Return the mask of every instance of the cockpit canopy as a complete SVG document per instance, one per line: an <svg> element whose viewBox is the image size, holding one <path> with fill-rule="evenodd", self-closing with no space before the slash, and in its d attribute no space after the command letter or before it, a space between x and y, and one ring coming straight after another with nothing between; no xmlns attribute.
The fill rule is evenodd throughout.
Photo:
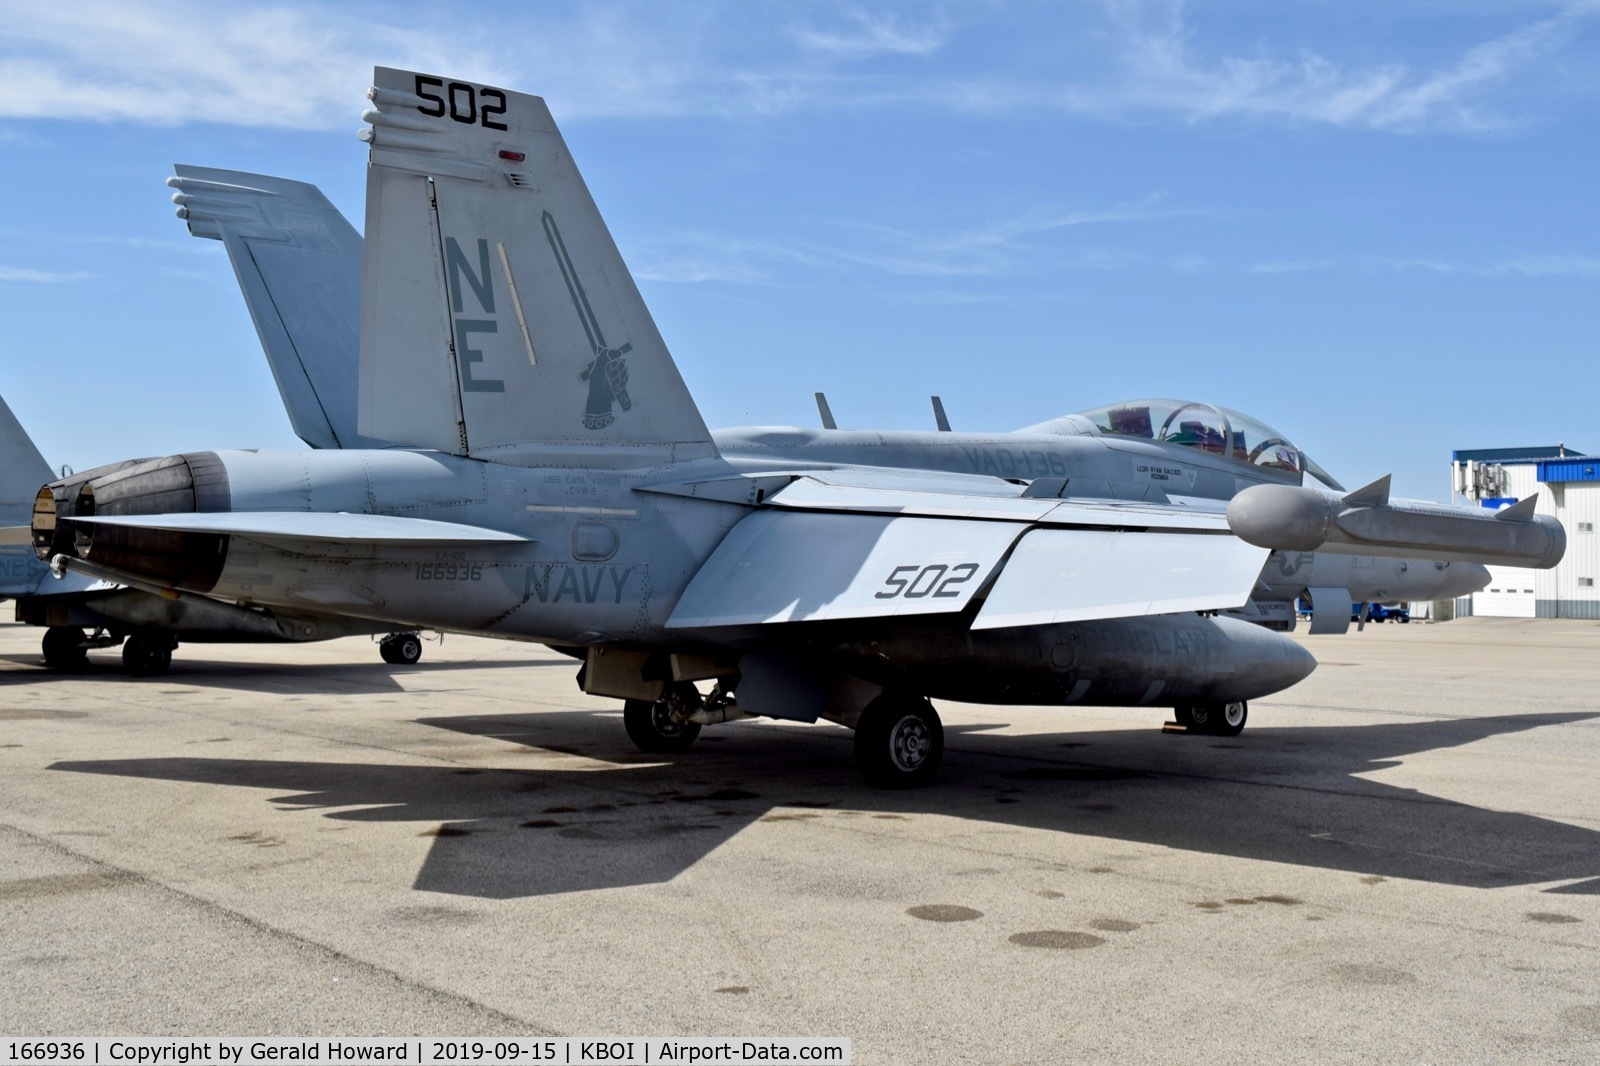
<svg viewBox="0 0 1600 1066"><path fill-rule="evenodd" d="M1067 434L1093 432L1103 435L1118 435L1186 446L1301 482L1305 473L1333 489L1343 491L1342 486L1279 432L1246 414L1202 402L1162 399L1128 401L1091 409L1036 428Z"/></svg>

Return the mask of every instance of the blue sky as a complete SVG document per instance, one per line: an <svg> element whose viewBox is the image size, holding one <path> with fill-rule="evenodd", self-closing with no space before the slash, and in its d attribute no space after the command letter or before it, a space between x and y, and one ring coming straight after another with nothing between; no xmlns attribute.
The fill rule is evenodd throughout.
<svg viewBox="0 0 1600 1066"><path fill-rule="evenodd" d="M0 0L0 390L52 462L77 466L199 448L296 446L220 245L187 237L162 184L174 161L261 171L314 182L360 225L366 152L355 137L373 64L437 71L545 96L710 425L816 423L811 392L825 389L842 426L930 427L927 395L941 393L956 428L998 431L1130 396L1184 396L1242 409L1278 427L1351 486L1391 470L1402 494L1443 497L1450 449L1562 442L1600 451L1595 392L1600 385L1599 4L1509 0L1118 2L623 2L244 4L86 0L54 5Z"/></svg>

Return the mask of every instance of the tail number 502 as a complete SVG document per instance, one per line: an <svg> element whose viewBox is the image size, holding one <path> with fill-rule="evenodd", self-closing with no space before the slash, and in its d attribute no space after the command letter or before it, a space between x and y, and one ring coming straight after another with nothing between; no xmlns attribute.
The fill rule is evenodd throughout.
<svg viewBox="0 0 1600 1066"><path fill-rule="evenodd" d="M963 563L952 566L940 564L896 566L884 582L884 590L874 593L877 599L956 598L963 594L962 586L978 572L979 564Z"/></svg>
<svg viewBox="0 0 1600 1066"><path fill-rule="evenodd" d="M505 93L498 89L474 86L460 82L450 82L447 87L441 78L416 75L415 96L432 103L432 107L418 106L417 111L431 117L449 117L455 121L466 124L480 124L487 129L505 131L508 125L493 120L490 116L504 116L507 111L507 99ZM430 89L444 90L444 96L428 91Z"/></svg>

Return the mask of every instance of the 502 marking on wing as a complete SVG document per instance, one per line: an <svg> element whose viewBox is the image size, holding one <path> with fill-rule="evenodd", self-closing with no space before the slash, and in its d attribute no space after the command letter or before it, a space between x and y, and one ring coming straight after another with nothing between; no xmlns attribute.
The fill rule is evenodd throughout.
<svg viewBox="0 0 1600 1066"><path fill-rule="evenodd" d="M972 578L979 570L978 563L961 563L950 567L945 564L903 565L895 567L884 581L884 591L875 592L876 599L956 598L962 594L961 586Z"/></svg>
<svg viewBox="0 0 1600 1066"><path fill-rule="evenodd" d="M418 106L417 110L422 114L438 118L447 116L457 122L471 125L480 124L487 129L503 131L508 129L506 124L491 120L492 115L504 116L507 110L507 96L502 90L484 87L475 87L468 83L452 81L447 84L441 78L419 75L415 78L415 93L419 98L432 102L433 107ZM444 89L444 97L433 93L429 89Z"/></svg>

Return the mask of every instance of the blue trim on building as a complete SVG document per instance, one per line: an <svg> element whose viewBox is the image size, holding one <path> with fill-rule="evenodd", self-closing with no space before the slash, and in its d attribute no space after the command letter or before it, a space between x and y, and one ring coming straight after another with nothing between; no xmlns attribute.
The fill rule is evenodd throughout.
<svg viewBox="0 0 1600 1066"><path fill-rule="evenodd" d="M1569 458L1541 461L1537 465L1537 480L1543 483L1600 482L1600 458L1583 456Z"/></svg>
<svg viewBox="0 0 1600 1066"><path fill-rule="evenodd" d="M1558 445L1533 447L1457 450L1452 452L1453 462L1471 461L1497 463L1530 463L1542 460L1584 455L1581 450Z"/></svg>

